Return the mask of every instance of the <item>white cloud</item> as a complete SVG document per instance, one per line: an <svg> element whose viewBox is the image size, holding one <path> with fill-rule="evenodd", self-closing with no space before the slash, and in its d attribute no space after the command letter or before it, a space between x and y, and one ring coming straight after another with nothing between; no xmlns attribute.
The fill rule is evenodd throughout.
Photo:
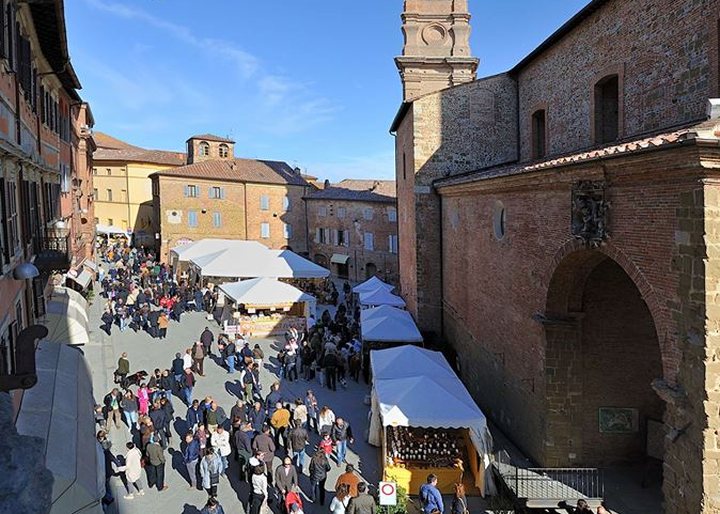
<svg viewBox="0 0 720 514"><path fill-rule="evenodd" d="M267 71L259 58L239 48L230 41L214 38L199 37L190 28L160 18L144 10L109 0L85 0L86 4L95 9L123 19L141 22L163 31L187 45L203 50L211 50L215 55L219 54L234 64L241 80L249 85L256 92L248 95L256 98L257 102L251 106L256 118L253 125L261 131L277 135L286 135L300 132L332 120L338 108L331 100L315 94L311 85L288 77ZM132 101L133 107L148 103L155 79L144 77L150 83L149 92L138 86L128 89L139 97ZM123 74L104 66L102 72L106 79L121 91L123 85ZM207 94L199 93L197 100L213 100ZM225 111L221 114L229 118L235 113ZM180 96L190 99L193 95L186 92ZM164 84L172 84L164 75L162 79ZM247 109L242 114L246 118L249 114Z"/></svg>

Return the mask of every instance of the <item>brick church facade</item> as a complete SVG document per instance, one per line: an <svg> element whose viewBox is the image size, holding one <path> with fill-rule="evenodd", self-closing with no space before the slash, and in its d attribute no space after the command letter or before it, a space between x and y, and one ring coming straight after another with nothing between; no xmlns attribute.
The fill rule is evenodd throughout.
<svg viewBox="0 0 720 514"><path fill-rule="evenodd" d="M655 457L663 461L664 512L676 514L720 513L720 113L719 42L720 0L594 0L509 72L476 80L478 61L470 55L468 2L459 0L406 0L403 16L404 50L397 60L404 86L404 101L391 128L395 135L401 292L422 330L437 332L456 352L461 376L486 414L527 454L542 466L607 466Z"/></svg>

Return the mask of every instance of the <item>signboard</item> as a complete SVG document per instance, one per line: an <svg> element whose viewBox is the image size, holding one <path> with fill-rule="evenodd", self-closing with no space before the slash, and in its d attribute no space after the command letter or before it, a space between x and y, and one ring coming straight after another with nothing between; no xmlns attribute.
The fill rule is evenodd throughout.
<svg viewBox="0 0 720 514"><path fill-rule="evenodd" d="M379 482L379 502L381 506L393 506L397 504L397 490L395 482Z"/></svg>
<svg viewBox="0 0 720 514"><path fill-rule="evenodd" d="M601 407L598 412L599 426L599 432L608 434L629 434L638 432L639 428L638 424L639 414L638 409L632 408L621 408Z"/></svg>

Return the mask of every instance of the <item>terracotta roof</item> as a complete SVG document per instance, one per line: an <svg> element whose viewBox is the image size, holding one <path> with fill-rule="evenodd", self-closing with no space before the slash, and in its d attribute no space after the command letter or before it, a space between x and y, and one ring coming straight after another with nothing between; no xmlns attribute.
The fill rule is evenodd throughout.
<svg viewBox="0 0 720 514"><path fill-rule="evenodd" d="M384 180L360 179L345 179L340 182L308 194L305 198L313 200L317 199L374 202L394 203L396 200L396 185L395 181Z"/></svg>
<svg viewBox="0 0 720 514"><path fill-rule="evenodd" d="M247 159L217 160L208 160L176 168L160 171L153 174L158 176L198 178L203 179L212 179L223 181L249 182L275 184L285 184L303 186L310 185L285 162Z"/></svg>
<svg viewBox="0 0 720 514"><path fill-rule="evenodd" d="M93 153L93 159L95 162L102 161L119 161L136 162L177 166L182 166L186 161L186 157L184 153L158 150L148 150L140 148L131 148L125 149L100 148Z"/></svg>
<svg viewBox="0 0 720 514"><path fill-rule="evenodd" d="M98 148L113 149L133 149L138 150L142 148L135 146L113 137L103 132L98 131L94 131L93 134L96 145Z"/></svg>
<svg viewBox="0 0 720 514"><path fill-rule="evenodd" d="M235 143L235 141L231 139L221 137L216 135L210 134L198 134L200 135L195 135L188 138L188 141L192 139L197 139L211 141L229 143Z"/></svg>
<svg viewBox="0 0 720 514"><path fill-rule="evenodd" d="M439 188L466 183L541 171L606 158L620 157L631 154L658 149L672 145L699 140L720 140L720 120L708 120L701 123L670 131L635 139L620 142L616 144L575 153L558 156L544 161L509 165L487 168L434 181L434 185Z"/></svg>

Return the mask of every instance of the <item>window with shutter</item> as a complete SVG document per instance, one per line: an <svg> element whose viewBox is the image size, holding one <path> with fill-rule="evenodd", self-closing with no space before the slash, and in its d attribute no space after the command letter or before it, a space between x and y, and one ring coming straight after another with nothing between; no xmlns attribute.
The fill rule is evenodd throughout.
<svg viewBox="0 0 720 514"><path fill-rule="evenodd" d="M364 235L364 246L365 250L373 251L374 249L374 238L373 233L366 232Z"/></svg>
<svg viewBox="0 0 720 514"><path fill-rule="evenodd" d="M221 213L219 212L214 212L213 215L213 225L215 228L219 228L222 226L222 222Z"/></svg>
<svg viewBox="0 0 720 514"><path fill-rule="evenodd" d="M260 209L263 210L269 210L269 197L265 195L262 195L260 199Z"/></svg>
<svg viewBox="0 0 720 514"><path fill-rule="evenodd" d="M270 238L270 224L268 223L261 223L261 238Z"/></svg>
<svg viewBox="0 0 720 514"><path fill-rule="evenodd" d="M315 241L315 243L320 243L320 233L321 229L320 228L316 228Z"/></svg>
<svg viewBox="0 0 720 514"><path fill-rule="evenodd" d="M0 58L6 58L7 56L6 28L7 23L6 4L6 0L0 0L0 29L2 32L0 35Z"/></svg>
<svg viewBox="0 0 720 514"><path fill-rule="evenodd" d="M333 243L335 246L339 246L339 230L335 229L332 229L332 237Z"/></svg>
<svg viewBox="0 0 720 514"><path fill-rule="evenodd" d="M9 249L8 228L6 192L5 178L0 178L0 224L2 225L0 233L0 246L2 246L3 265L9 263L10 257Z"/></svg>

